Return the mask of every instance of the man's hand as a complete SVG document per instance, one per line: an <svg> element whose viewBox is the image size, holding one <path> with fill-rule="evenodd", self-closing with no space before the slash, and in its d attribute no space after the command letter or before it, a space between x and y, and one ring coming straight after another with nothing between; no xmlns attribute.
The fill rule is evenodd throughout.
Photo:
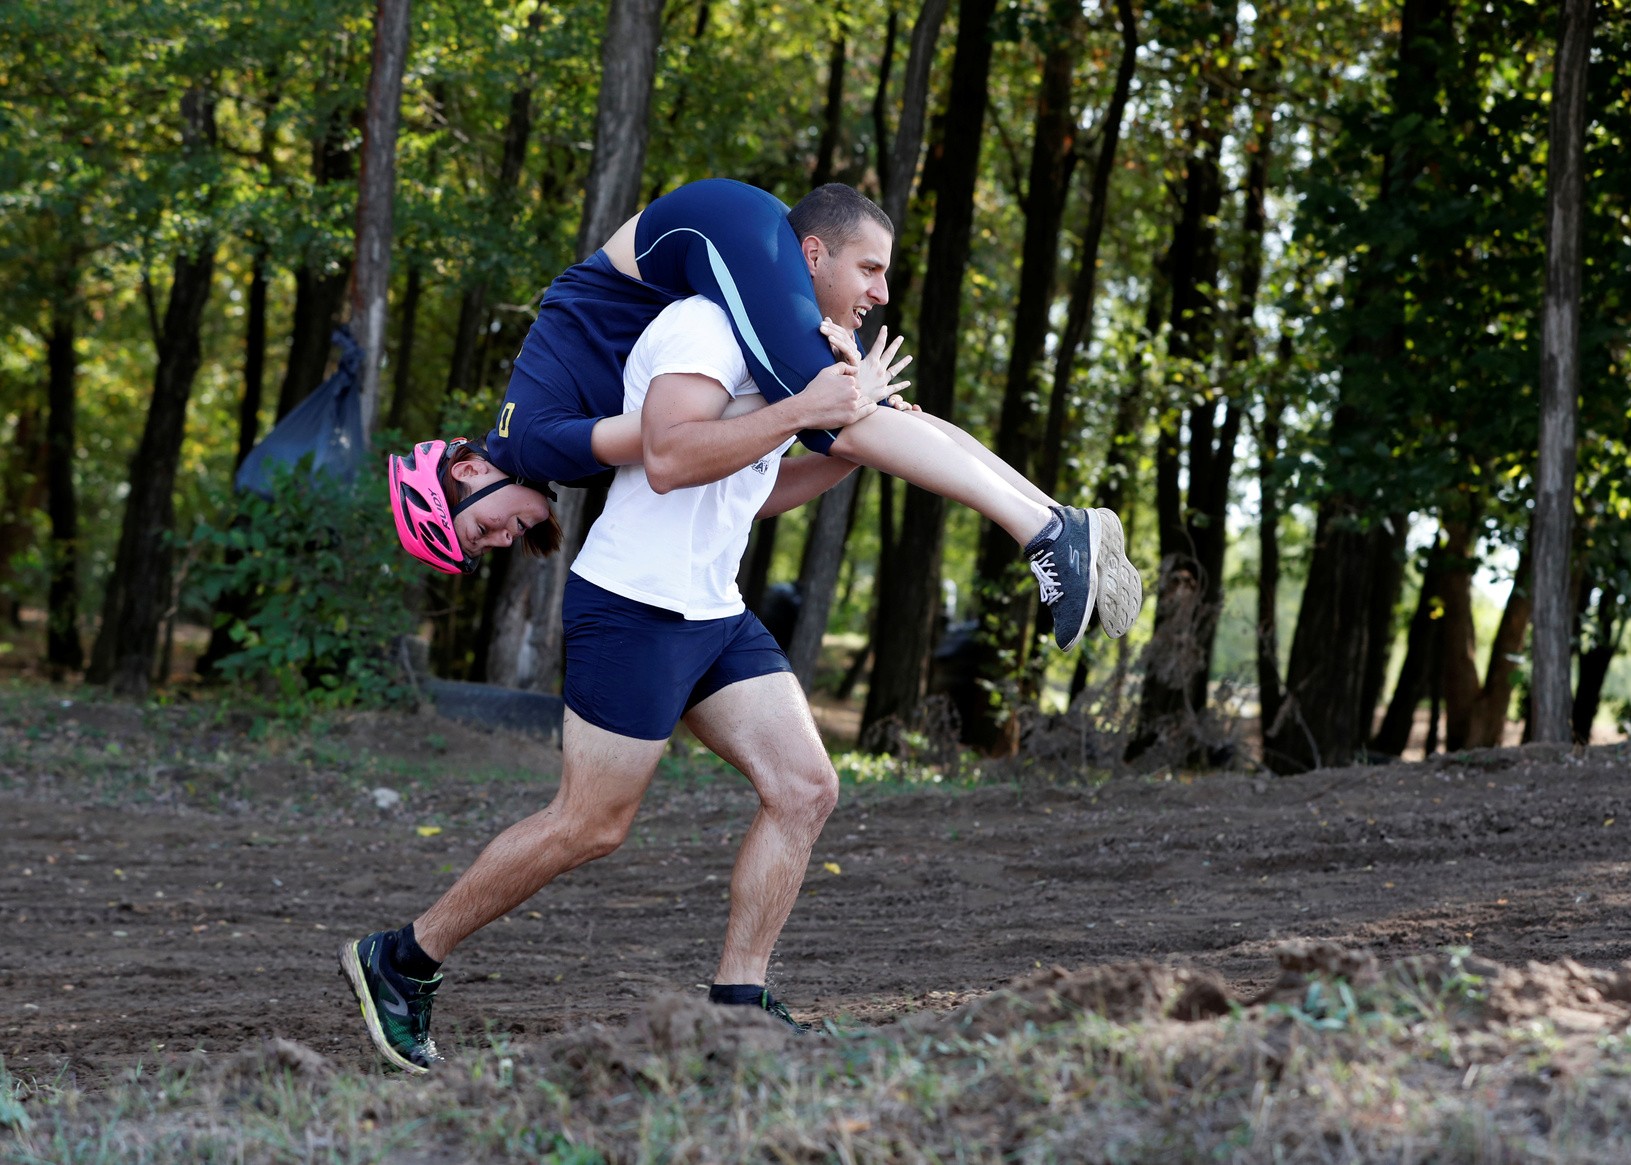
<svg viewBox="0 0 1631 1165"><path fill-rule="evenodd" d="M887 327L881 328L874 346L864 359L860 355L854 336L828 319L824 319L820 330L840 359L853 366L862 392L875 401L881 401L910 386L911 381L895 381L895 377L911 363L910 355L895 359L903 340L902 336L890 340Z"/></svg>

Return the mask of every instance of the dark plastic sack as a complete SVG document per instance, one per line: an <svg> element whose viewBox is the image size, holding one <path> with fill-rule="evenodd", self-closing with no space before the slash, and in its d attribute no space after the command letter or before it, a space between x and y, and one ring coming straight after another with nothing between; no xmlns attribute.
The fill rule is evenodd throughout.
<svg viewBox="0 0 1631 1165"><path fill-rule="evenodd" d="M310 454L312 478L322 475L347 483L353 480L365 451L362 427L360 377L362 351L344 326L334 330L331 340L342 352L336 371L283 418L247 456L234 478L237 488L270 499L274 467L295 465Z"/></svg>

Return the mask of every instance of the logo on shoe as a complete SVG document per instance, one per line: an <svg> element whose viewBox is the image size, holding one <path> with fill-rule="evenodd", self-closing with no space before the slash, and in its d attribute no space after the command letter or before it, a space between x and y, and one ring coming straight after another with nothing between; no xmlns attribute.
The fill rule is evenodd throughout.
<svg viewBox="0 0 1631 1165"><path fill-rule="evenodd" d="M389 1014L405 1019L409 1014L408 1005L400 993L382 972L379 963L377 947L371 960L373 970L377 979L381 998L380 1003Z"/></svg>

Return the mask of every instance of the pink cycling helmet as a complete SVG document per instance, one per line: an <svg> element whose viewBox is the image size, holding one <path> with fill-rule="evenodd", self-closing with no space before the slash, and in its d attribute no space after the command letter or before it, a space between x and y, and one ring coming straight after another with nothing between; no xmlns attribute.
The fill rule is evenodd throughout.
<svg viewBox="0 0 1631 1165"><path fill-rule="evenodd" d="M465 556L452 521L458 513L494 491L512 484L532 485L519 479L509 478L490 484L451 506L441 484L440 473L449 455L467 442L456 438L451 444L438 440L419 442L410 454L388 456L390 500L400 542L411 555L447 574L471 573L479 567L479 559Z"/></svg>

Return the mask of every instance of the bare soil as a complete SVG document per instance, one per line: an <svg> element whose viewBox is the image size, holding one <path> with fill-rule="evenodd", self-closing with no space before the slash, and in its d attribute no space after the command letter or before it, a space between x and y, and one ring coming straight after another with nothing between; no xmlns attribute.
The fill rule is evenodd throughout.
<svg viewBox="0 0 1631 1165"><path fill-rule="evenodd" d="M1121 967L1117 979L1201 974L1241 1000L1267 990L1281 972L1283 943L1325 941L1383 962L1458 946L1512 968L1533 962L1606 972L1631 957L1628 745L1582 749L1533 746L1283 778L1250 773L1112 779L1097 786L1036 780L974 789L849 787L819 844L772 970L772 988L802 1016L878 1026L967 1006L1018 978ZM280 1036L355 1067L374 1063L334 957L341 939L411 920L501 828L549 801L560 755L537 740L400 715L354 715L305 733L257 736L244 716L86 701L66 690L46 698L7 696L0 736L0 1054L12 1072L93 1087L134 1062L197 1049L224 1054ZM685 759L658 777L628 844L611 857L569 875L454 953L436 1011L443 1050L482 1043L490 1030L527 1043L594 1021L617 1025L670 992L699 993L718 955L731 862L754 805L745 781ZM374 787L402 792L400 804L379 808Z"/></svg>

